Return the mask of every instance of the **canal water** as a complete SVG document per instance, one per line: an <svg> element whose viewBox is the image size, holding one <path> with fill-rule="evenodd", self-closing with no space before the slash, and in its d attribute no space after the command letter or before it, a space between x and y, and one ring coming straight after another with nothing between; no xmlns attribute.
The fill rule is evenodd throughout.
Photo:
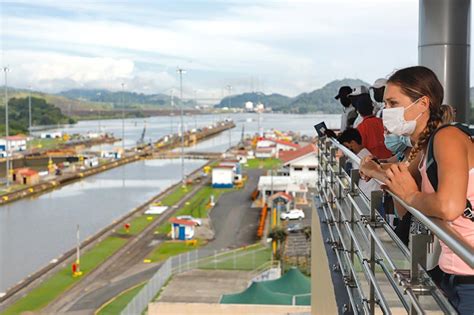
<svg viewBox="0 0 474 315"><path fill-rule="evenodd" d="M22 279L47 264L62 253L74 247L76 240L76 224L80 225L81 241L94 234L129 211L180 180L180 160L174 160L144 160L122 166L87 178L35 198L25 199L0 207L0 292L2 292ZM188 174L207 162L202 160L186 160L185 170Z"/></svg>
<svg viewBox="0 0 474 315"><path fill-rule="evenodd" d="M34 272L75 245L75 233L77 224L81 225L81 240L87 238L151 197L180 180L180 160L147 160L125 165L84 179L33 199L25 199L0 207L0 292L4 291L28 275ZM245 134L253 134L261 130L276 129L282 131L291 131L314 136L313 125L325 120L329 128L339 128L340 115L296 115L264 113L260 115L253 113L237 113L239 114L184 116L185 130L206 126L229 117L236 123L236 127L185 150L195 151L224 152L230 144L235 145L240 141L243 128ZM125 147L133 147L141 136L146 123L145 141L154 141L168 134L179 132L179 116L162 116L143 119L125 119ZM122 136L122 120L81 121L76 125L57 130L69 133L95 133L99 131L113 133L117 138ZM186 174L204 165L206 161L192 160L185 160ZM93 150L110 150L117 146L121 146L121 141L113 145L95 146Z"/></svg>

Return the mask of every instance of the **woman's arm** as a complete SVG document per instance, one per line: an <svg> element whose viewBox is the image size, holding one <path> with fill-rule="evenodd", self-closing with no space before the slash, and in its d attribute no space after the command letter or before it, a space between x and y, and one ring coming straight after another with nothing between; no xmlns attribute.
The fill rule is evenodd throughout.
<svg viewBox="0 0 474 315"><path fill-rule="evenodd" d="M390 190L396 194L410 205L428 215L451 221L462 215L465 207L469 165L468 156L469 150L472 150L472 142L468 139L464 133L453 127L447 127L436 134L434 141L434 153L438 166L438 190L434 193L428 193L420 192L415 181L409 172L406 164L394 165L387 171L387 180L386 184Z"/></svg>

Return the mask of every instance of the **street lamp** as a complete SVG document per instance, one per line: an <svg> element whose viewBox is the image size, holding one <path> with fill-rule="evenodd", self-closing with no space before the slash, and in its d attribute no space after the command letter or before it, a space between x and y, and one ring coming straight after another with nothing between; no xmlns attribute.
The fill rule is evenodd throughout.
<svg viewBox="0 0 474 315"><path fill-rule="evenodd" d="M171 89L170 94L170 100L172 111L171 109L170 122L170 127L171 135L173 135L173 125L174 107L174 89Z"/></svg>
<svg viewBox="0 0 474 315"><path fill-rule="evenodd" d="M185 185L184 162L184 133L183 112L183 90L182 79L182 75L186 73L186 70L183 69L178 67L177 70L178 75L179 73L180 83L180 99L181 103L180 110L181 132L181 167L182 183L184 187Z"/></svg>
<svg viewBox="0 0 474 315"><path fill-rule="evenodd" d="M124 133L125 127L124 120L125 116L124 109L125 105L124 100L124 83L121 83L122 91L121 99L122 105L122 154L125 155L124 141L125 135L125 131Z"/></svg>
<svg viewBox="0 0 474 315"><path fill-rule="evenodd" d="M228 105L230 111L231 105L231 97L232 87L231 85L227 85L228 91ZM231 128L229 128L229 151L231 147Z"/></svg>
<svg viewBox="0 0 474 315"><path fill-rule="evenodd" d="M28 104L29 108L29 133L31 136L32 129L31 131L32 125L32 120L31 103L31 86L29 86L29 100Z"/></svg>
<svg viewBox="0 0 474 315"><path fill-rule="evenodd" d="M9 187L10 185L9 172L10 174L9 155L8 157L9 151L9 139L8 141L9 134L9 130L8 109L8 102L7 73L9 72L9 68L7 67L3 67L5 84L4 88L5 98L5 142L6 164L6 186Z"/></svg>

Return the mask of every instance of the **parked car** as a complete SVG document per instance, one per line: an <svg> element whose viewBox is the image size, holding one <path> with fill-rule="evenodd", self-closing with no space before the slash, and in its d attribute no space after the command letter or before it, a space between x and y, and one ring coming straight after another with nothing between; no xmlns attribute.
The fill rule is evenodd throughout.
<svg viewBox="0 0 474 315"><path fill-rule="evenodd" d="M290 233L298 233L303 231L303 225L300 223L289 223L287 227L287 232Z"/></svg>
<svg viewBox="0 0 474 315"><path fill-rule="evenodd" d="M183 215L175 217L178 219L187 220L195 222L197 226L201 226L202 224L202 220L197 218L192 217L194 216L188 215Z"/></svg>
<svg viewBox="0 0 474 315"><path fill-rule="evenodd" d="M303 210L299 209L293 209L287 212L282 212L280 216L281 219L284 220L293 220L297 219L301 220L305 218L305 214L304 214Z"/></svg>

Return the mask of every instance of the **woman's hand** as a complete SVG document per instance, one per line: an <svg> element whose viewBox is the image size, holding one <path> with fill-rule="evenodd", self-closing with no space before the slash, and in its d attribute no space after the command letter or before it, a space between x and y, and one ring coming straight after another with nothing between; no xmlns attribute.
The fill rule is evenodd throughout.
<svg viewBox="0 0 474 315"><path fill-rule="evenodd" d="M362 179L363 179L367 181L374 177L375 173L376 172L381 170L380 165L379 165L374 161L373 160L373 156L369 155L361 159L359 171Z"/></svg>
<svg viewBox="0 0 474 315"><path fill-rule="evenodd" d="M409 204L412 204L412 199L419 191L418 187L414 179L408 169L407 163L404 162L391 165L386 171L386 175L385 186L389 189L403 200Z"/></svg>

